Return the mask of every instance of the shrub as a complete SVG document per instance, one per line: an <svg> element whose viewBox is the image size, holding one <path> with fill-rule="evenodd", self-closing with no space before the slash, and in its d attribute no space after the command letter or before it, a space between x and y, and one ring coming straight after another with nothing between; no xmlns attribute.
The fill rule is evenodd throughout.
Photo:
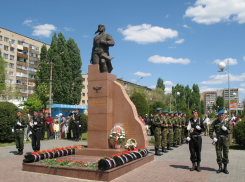
<svg viewBox="0 0 245 182"><path fill-rule="evenodd" d="M162 102L158 101L156 102L154 102L150 107L150 113L148 114L151 114L155 115L157 113L156 109L158 108L162 108L162 111L166 109L166 107Z"/></svg>
<svg viewBox="0 0 245 182"><path fill-rule="evenodd" d="M235 139L237 144L242 145L245 147L245 120L243 120L239 122L235 125Z"/></svg>
<svg viewBox="0 0 245 182"><path fill-rule="evenodd" d="M140 114L143 118L144 116L144 115L148 113L148 104L143 94L139 93L136 93L132 94L130 98L133 103L135 104L138 114Z"/></svg>
<svg viewBox="0 0 245 182"><path fill-rule="evenodd" d="M16 112L18 109L14 104L7 102L0 102L0 137L0 142L6 142L13 141L14 139L14 135L12 132L12 131L14 124L16 116Z"/></svg>

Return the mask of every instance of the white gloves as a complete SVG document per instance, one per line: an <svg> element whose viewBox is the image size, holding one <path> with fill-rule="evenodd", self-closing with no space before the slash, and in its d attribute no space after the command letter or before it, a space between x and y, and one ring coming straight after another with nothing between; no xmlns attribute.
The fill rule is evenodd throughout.
<svg viewBox="0 0 245 182"><path fill-rule="evenodd" d="M33 133L30 131L29 134L30 135Z"/></svg>
<svg viewBox="0 0 245 182"><path fill-rule="evenodd" d="M21 123L19 122L17 122L17 125L21 126Z"/></svg>
<svg viewBox="0 0 245 182"><path fill-rule="evenodd" d="M192 139L189 137L187 137L187 141L190 141Z"/></svg>
<svg viewBox="0 0 245 182"><path fill-rule="evenodd" d="M34 122L34 125L37 125L37 122Z"/></svg>
<svg viewBox="0 0 245 182"><path fill-rule="evenodd" d="M81 127L81 125L78 126Z"/></svg>
<svg viewBox="0 0 245 182"><path fill-rule="evenodd" d="M219 140L217 138L213 138L213 142L217 142Z"/></svg>
<svg viewBox="0 0 245 182"><path fill-rule="evenodd" d="M33 126L33 125L30 121L29 124L32 128Z"/></svg>
<svg viewBox="0 0 245 182"><path fill-rule="evenodd" d="M224 126L224 125L221 127L225 132L227 129L228 128Z"/></svg>
<svg viewBox="0 0 245 182"><path fill-rule="evenodd" d="M12 133L14 133L14 129L12 129Z"/></svg>
<svg viewBox="0 0 245 182"><path fill-rule="evenodd" d="M201 127L197 125L196 128L196 129L201 130Z"/></svg>

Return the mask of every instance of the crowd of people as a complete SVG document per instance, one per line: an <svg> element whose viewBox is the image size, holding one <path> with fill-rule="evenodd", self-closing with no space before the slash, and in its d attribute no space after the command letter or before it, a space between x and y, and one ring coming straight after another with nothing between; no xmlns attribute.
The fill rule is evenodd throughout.
<svg viewBox="0 0 245 182"><path fill-rule="evenodd" d="M79 141L79 139L82 135L81 129L82 125L82 117L77 108L73 113L67 115L67 117L61 114L53 118L49 112L47 117L45 117L43 112L34 111L32 116L29 112L29 109L26 109L26 112L24 116L22 116L22 111L20 110L17 111L17 116L12 131L15 135L15 139L16 147L18 150L17 155L22 155L24 147L24 142L28 141L32 141L32 148L35 152L40 150L40 140L45 140L45 132L47 129L47 139L56 139L64 138L71 139L71 132L73 129L73 136L75 141Z"/></svg>

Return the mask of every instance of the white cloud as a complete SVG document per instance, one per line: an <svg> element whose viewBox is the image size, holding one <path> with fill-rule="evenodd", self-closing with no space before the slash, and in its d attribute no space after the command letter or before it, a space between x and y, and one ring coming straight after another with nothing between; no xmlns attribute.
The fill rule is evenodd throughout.
<svg viewBox="0 0 245 182"><path fill-rule="evenodd" d="M186 64L186 65L190 63L191 61L189 59L183 58L176 59L171 57L163 57L162 55L162 57L158 55L153 55L155 56L151 56L148 60L150 62L156 63L159 64L168 64L173 63Z"/></svg>
<svg viewBox="0 0 245 182"><path fill-rule="evenodd" d="M216 91L224 88L212 88L205 86L201 86L203 87L199 87L200 91L200 93L206 92L209 91Z"/></svg>
<svg viewBox="0 0 245 182"><path fill-rule="evenodd" d="M223 62L225 62L226 66L228 63L229 60L229 65L234 65L238 64L238 61L236 59L228 58L223 60L217 59L212 63L220 64L218 63Z"/></svg>
<svg viewBox="0 0 245 182"><path fill-rule="evenodd" d="M180 44L184 42L186 40L182 39L180 39L174 42L177 44Z"/></svg>
<svg viewBox="0 0 245 182"><path fill-rule="evenodd" d="M244 62L245 60L245 55L243 58Z"/></svg>
<svg viewBox="0 0 245 182"><path fill-rule="evenodd" d="M202 84L219 84L226 83L228 80L228 75L226 74L221 75L217 74L218 75L213 75L208 77L212 79L208 81L204 81L200 83ZM245 79L245 73L244 73L240 75L234 75L230 74L230 80L231 82L238 81L244 81Z"/></svg>
<svg viewBox="0 0 245 182"><path fill-rule="evenodd" d="M174 38L178 36L178 31L170 29L168 29L156 26L152 26L149 24L141 24L143 25L138 25L134 26L128 25L126 29L119 28L118 31L123 34L124 38L124 40L129 41L133 41L138 43L139 44L145 44L157 42L163 42L168 38Z"/></svg>
<svg viewBox="0 0 245 182"><path fill-rule="evenodd" d="M156 87L156 85L152 86L151 86L148 88L155 89Z"/></svg>
<svg viewBox="0 0 245 182"><path fill-rule="evenodd" d="M174 46L169 46L171 47L167 47L172 49L177 47Z"/></svg>
<svg viewBox="0 0 245 182"><path fill-rule="evenodd" d="M23 24L29 26L30 26L33 21L30 19L28 19L24 21Z"/></svg>
<svg viewBox="0 0 245 182"><path fill-rule="evenodd" d="M239 85L242 87L245 87L245 82Z"/></svg>
<svg viewBox="0 0 245 182"><path fill-rule="evenodd" d="M165 85L169 85L173 86L175 85L171 82L173 81L165 81L164 83Z"/></svg>
<svg viewBox="0 0 245 182"><path fill-rule="evenodd" d="M67 27L62 28L66 31L76 31L74 29Z"/></svg>
<svg viewBox="0 0 245 182"><path fill-rule="evenodd" d="M131 82L136 82L136 80L135 79L131 79Z"/></svg>
<svg viewBox="0 0 245 182"><path fill-rule="evenodd" d="M187 2L184 4L190 4L192 2Z"/></svg>
<svg viewBox="0 0 245 182"><path fill-rule="evenodd" d="M141 72L137 71L139 72L134 73L134 75L145 77L146 76L151 76L152 74L151 73L147 73Z"/></svg>
<svg viewBox="0 0 245 182"><path fill-rule="evenodd" d="M199 23L208 25L217 23L221 22L234 21L239 23L240 24L245 23L245 1L243 0L197 0L194 5L195 6L190 6L186 11L184 16L192 18L192 21Z"/></svg>
<svg viewBox="0 0 245 182"><path fill-rule="evenodd" d="M192 27L189 27L189 26L185 24L185 25L182 26L185 28L190 29Z"/></svg>
<svg viewBox="0 0 245 182"><path fill-rule="evenodd" d="M81 37L88 38L89 38L89 36L85 34Z"/></svg>
<svg viewBox="0 0 245 182"><path fill-rule="evenodd" d="M243 88L239 88L239 92L245 93L245 89Z"/></svg>
<svg viewBox="0 0 245 182"><path fill-rule="evenodd" d="M165 87L165 93L171 93L172 91L172 87Z"/></svg>
<svg viewBox="0 0 245 182"><path fill-rule="evenodd" d="M32 34L32 35L37 36L50 37L51 33L57 29L54 25L50 24L45 24L41 25L35 26L33 28L34 30Z"/></svg>
<svg viewBox="0 0 245 182"><path fill-rule="evenodd" d="M169 16L170 15L166 15L165 18L168 18Z"/></svg>

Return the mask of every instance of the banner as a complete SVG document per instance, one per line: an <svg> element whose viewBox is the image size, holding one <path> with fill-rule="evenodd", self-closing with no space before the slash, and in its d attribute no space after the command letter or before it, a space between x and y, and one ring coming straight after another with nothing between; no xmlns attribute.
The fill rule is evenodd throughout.
<svg viewBox="0 0 245 182"><path fill-rule="evenodd" d="M233 110L244 110L244 106L243 103L230 103L230 109Z"/></svg>

